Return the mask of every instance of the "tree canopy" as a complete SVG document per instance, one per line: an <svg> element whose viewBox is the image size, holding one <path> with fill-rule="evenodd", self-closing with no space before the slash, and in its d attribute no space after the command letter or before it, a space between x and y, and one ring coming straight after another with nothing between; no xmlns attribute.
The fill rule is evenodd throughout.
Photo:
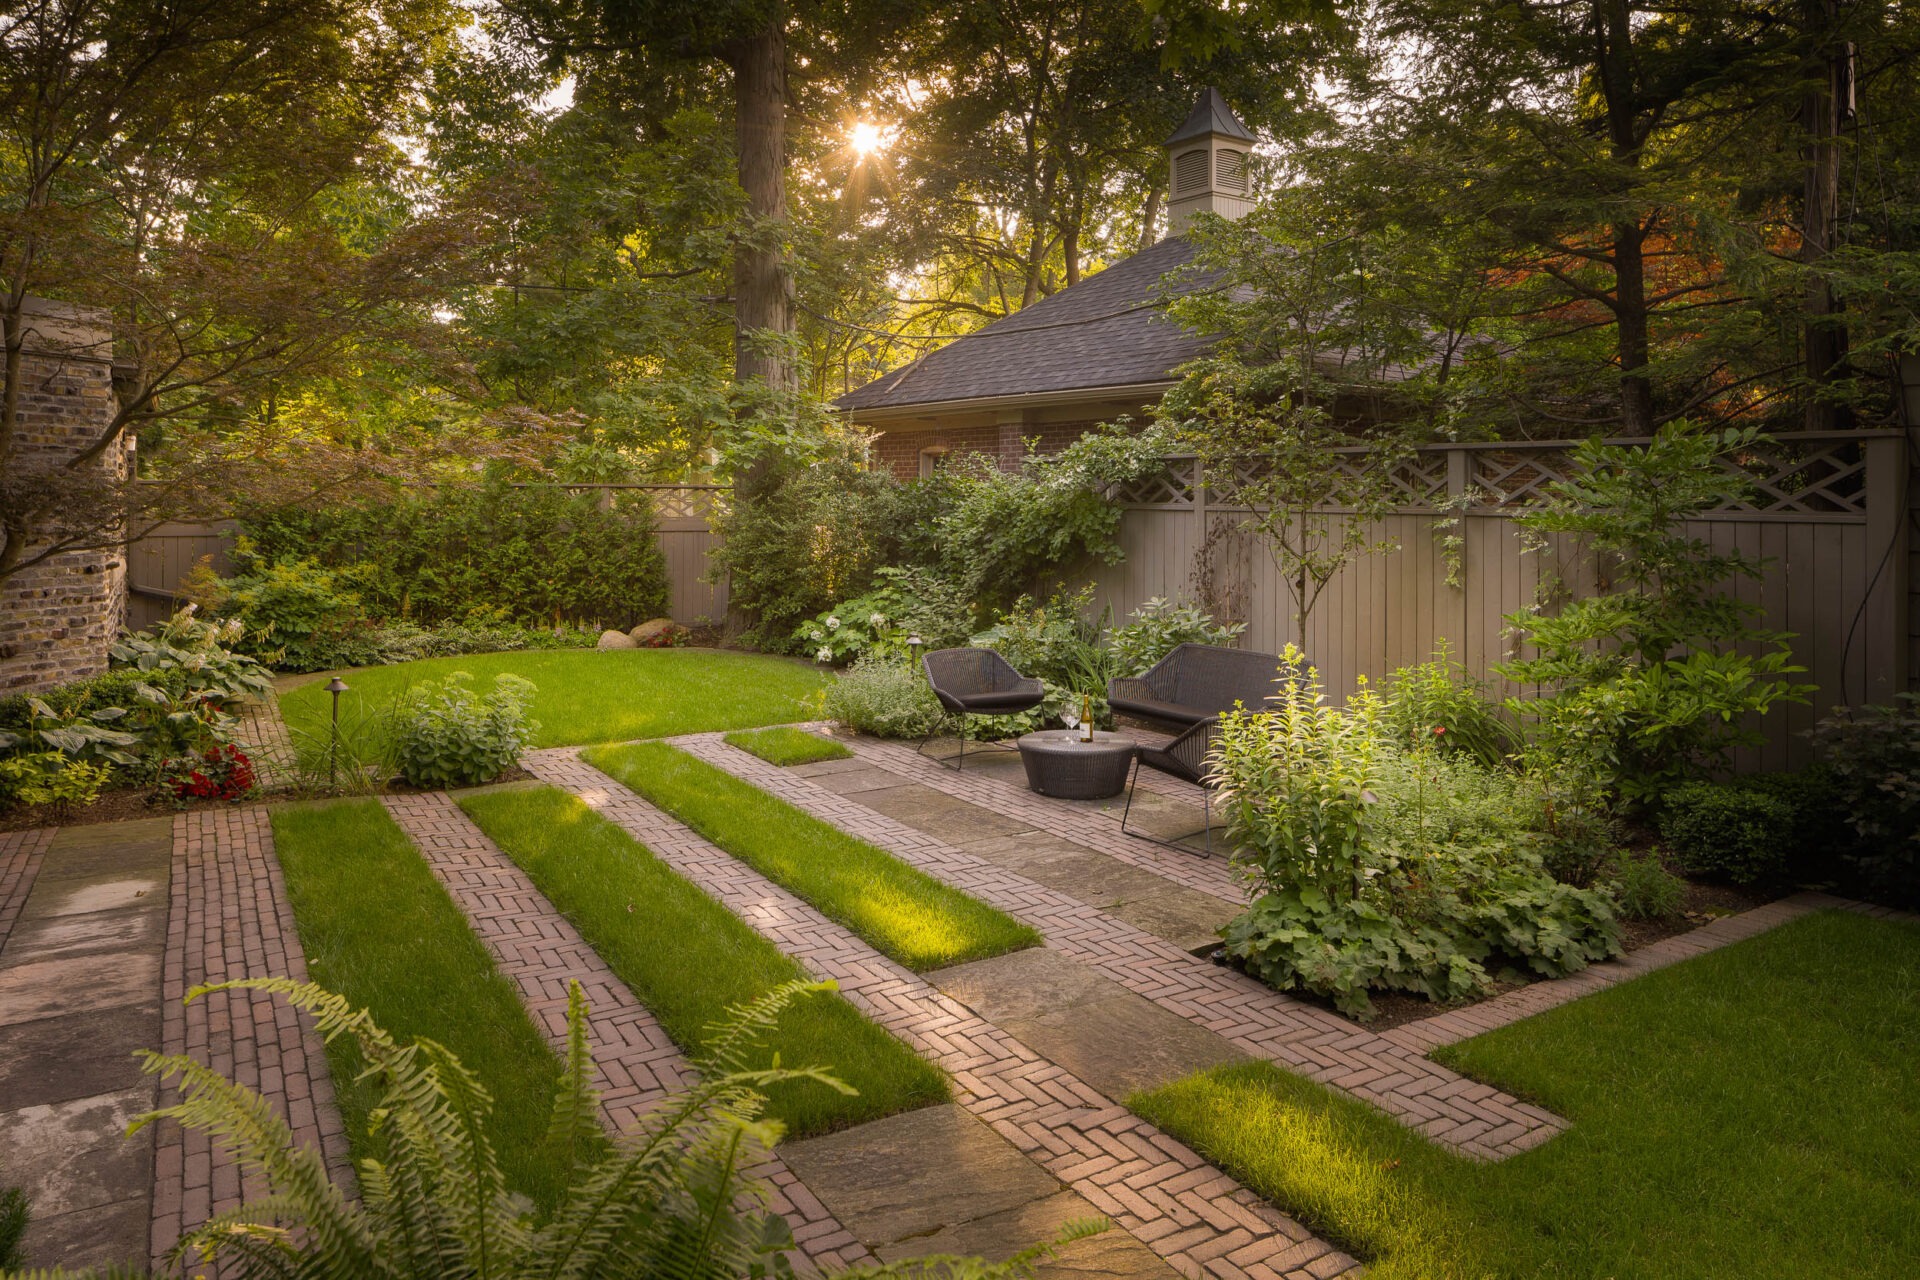
<svg viewBox="0 0 1920 1280"><path fill-rule="evenodd" d="M1288 405L1334 431L1357 416L1451 436L1641 433L1680 416L1788 427L1893 421L1899 394L1892 357L1920 341L1918 18L1891 0L1665 4L1649 0L1390 0L1371 6L1211 0L524 0L154 4L147 0L21 0L0 19L0 313L7 327L4 444L19 395L19 311L35 295L112 309L121 374L118 416L94 453L139 432L155 511L209 510L239 493L291 494L458 459L582 480L746 475L770 458L809 459L835 436L829 400L939 343L1057 292L1163 234L1167 137L1205 85L1218 86L1260 136L1253 215L1195 229L1202 266L1233 284L1180 304L1187 321L1226 336L1187 402L1233 389L1237 423ZM78 467L55 475L4 455L2 576L51 547L111 539L126 493Z"/></svg>

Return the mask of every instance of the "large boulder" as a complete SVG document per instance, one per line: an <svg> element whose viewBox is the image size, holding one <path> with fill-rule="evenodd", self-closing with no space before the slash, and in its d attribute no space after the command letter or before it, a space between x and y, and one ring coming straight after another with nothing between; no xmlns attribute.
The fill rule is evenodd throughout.
<svg viewBox="0 0 1920 1280"><path fill-rule="evenodd" d="M626 633L610 629L602 632L596 647L601 650L626 649L633 649L639 647L638 643Z"/></svg>
<svg viewBox="0 0 1920 1280"><path fill-rule="evenodd" d="M688 629L668 618L656 618L637 625L627 634L637 647L667 647L677 643L688 634Z"/></svg>

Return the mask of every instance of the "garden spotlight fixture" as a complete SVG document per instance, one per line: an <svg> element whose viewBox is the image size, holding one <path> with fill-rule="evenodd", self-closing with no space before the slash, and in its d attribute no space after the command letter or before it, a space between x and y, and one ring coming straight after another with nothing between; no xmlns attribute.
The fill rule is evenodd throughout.
<svg viewBox="0 0 1920 1280"><path fill-rule="evenodd" d="M338 727L340 696L350 688L337 674L327 683L326 690L332 698L331 729L329 748L329 786L337 786L337 749L339 741Z"/></svg>

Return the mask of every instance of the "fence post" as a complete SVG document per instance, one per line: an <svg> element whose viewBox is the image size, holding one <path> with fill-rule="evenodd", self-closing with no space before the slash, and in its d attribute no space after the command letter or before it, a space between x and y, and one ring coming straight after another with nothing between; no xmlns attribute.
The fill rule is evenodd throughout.
<svg viewBox="0 0 1920 1280"><path fill-rule="evenodd" d="M1446 496L1450 512L1457 522L1455 526L1459 537L1459 587L1445 587L1443 609L1439 614L1448 629L1445 635L1462 661L1466 660L1468 645L1467 627L1469 594L1475 579L1468 571L1467 512L1465 497L1469 490L1471 471L1471 453L1457 444L1447 449Z"/></svg>
<svg viewBox="0 0 1920 1280"><path fill-rule="evenodd" d="M1865 703L1884 704L1909 687L1910 537L1906 490L1909 464L1905 432L1889 432L1863 441L1866 485L1866 537L1867 571L1870 581L1861 619Z"/></svg>

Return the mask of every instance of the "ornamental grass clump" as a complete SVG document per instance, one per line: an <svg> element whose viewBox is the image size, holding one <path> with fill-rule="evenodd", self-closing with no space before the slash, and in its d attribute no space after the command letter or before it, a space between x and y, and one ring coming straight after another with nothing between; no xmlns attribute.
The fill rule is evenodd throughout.
<svg viewBox="0 0 1920 1280"><path fill-rule="evenodd" d="M1512 967L1556 977L1620 951L1613 903L1607 892L1560 883L1544 869L1537 800L1524 776L1480 764L1472 751L1449 752L1432 745L1445 730L1401 747L1392 706L1363 682L1344 708L1329 705L1315 670L1289 645L1266 710L1223 715L1213 773L1238 860L1261 892L1224 932L1228 956L1279 990L1298 989L1330 998L1341 1011L1364 1019L1372 1014L1371 990L1401 990L1445 1001L1485 994L1498 971Z"/></svg>

